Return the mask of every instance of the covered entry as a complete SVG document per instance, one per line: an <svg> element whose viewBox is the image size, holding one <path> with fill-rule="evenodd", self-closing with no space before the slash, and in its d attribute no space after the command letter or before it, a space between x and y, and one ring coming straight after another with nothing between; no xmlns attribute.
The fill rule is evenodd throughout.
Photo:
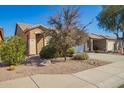
<svg viewBox="0 0 124 93"><path fill-rule="evenodd" d="M36 54L39 54L41 50L45 45L45 39L44 35L39 33L40 34L36 34Z"/></svg>
<svg viewBox="0 0 124 93"><path fill-rule="evenodd" d="M89 39L91 40L88 40L87 45L88 51L92 51L97 50L105 51L106 49L106 40L93 39Z"/></svg>
<svg viewBox="0 0 124 93"><path fill-rule="evenodd" d="M98 50L105 51L106 49L106 40L105 39L103 40L93 40L93 50Z"/></svg>
<svg viewBox="0 0 124 93"><path fill-rule="evenodd" d="M89 51L94 52L92 51L98 50L102 52L113 51L114 51L115 41L116 40L108 36L97 35L95 34L90 34L89 37L90 37L86 44L85 45L85 51Z"/></svg>
<svg viewBox="0 0 124 93"><path fill-rule="evenodd" d="M48 34L46 34L47 29L44 29L40 27L36 27L32 29L29 29L31 30L26 33L29 37L27 40L28 41L27 45L28 43L28 49L29 53L27 54L32 55L39 55L39 54L42 49L48 42L49 38Z"/></svg>

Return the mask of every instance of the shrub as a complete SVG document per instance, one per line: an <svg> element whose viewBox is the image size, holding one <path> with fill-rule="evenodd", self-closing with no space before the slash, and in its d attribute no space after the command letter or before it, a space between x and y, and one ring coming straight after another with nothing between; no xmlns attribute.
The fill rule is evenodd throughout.
<svg viewBox="0 0 124 93"><path fill-rule="evenodd" d="M0 52L0 56L2 61L3 62L8 65L16 65L20 63L24 58L25 57L24 52L25 54L25 50L26 46L25 48L25 43L23 39L22 38L17 36L13 36L13 37L8 38L4 40L1 44Z"/></svg>
<svg viewBox="0 0 124 93"><path fill-rule="evenodd" d="M81 54L76 54L73 59L76 60L87 60L89 57L87 53L83 53Z"/></svg>
<svg viewBox="0 0 124 93"><path fill-rule="evenodd" d="M45 46L44 46L40 52L40 57L43 58L52 58L57 57L57 50L53 47L49 45Z"/></svg>
<svg viewBox="0 0 124 93"><path fill-rule="evenodd" d="M76 60L82 60L82 55L81 54L77 54L75 55L74 55L73 59Z"/></svg>
<svg viewBox="0 0 124 93"><path fill-rule="evenodd" d="M89 58L88 54L84 52L83 54L82 52L82 59L85 60L89 59Z"/></svg>
<svg viewBox="0 0 124 93"><path fill-rule="evenodd" d="M74 48L69 48L67 51L67 56L72 57L75 52Z"/></svg>

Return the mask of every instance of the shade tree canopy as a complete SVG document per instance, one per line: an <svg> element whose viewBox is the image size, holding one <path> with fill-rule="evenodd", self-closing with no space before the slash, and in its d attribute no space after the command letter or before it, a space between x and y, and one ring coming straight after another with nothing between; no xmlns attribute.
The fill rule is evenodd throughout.
<svg viewBox="0 0 124 93"><path fill-rule="evenodd" d="M55 47L56 49L64 54L65 59L66 61L67 50L72 47L78 45L80 45L84 43L88 40L88 33L87 35L85 28L84 30L84 26L80 24L79 19L80 21L79 10L80 9L73 7L63 7L61 10L61 12L56 14L57 15L51 16L50 17L48 21L48 23L52 26L54 30L51 34L52 38L51 38L49 43Z"/></svg>

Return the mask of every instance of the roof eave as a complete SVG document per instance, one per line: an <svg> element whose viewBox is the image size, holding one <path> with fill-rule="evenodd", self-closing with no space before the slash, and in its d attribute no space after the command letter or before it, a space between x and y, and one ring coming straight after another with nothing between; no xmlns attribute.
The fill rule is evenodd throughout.
<svg viewBox="0 0 124 93"><path fill-rule="evenodd" d="M36 28L39 28L44 29L48 31L50 31L52 30L43 26L39 25L40 26L33 27L29 29L25 29L24 33L25 32L26 33Z"/></svg>

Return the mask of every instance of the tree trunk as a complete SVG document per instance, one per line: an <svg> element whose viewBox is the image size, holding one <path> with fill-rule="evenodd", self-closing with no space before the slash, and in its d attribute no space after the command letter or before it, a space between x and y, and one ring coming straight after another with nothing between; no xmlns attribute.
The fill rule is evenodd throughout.
<svg viewBox="0 0 124 93"><path fill-rule="evenodd" d="M113 51L118 52L119 47L118 46L119 41L119 37L118 33L115 33L117 39L115 43L115 50Z"/></svg>
<svg viewBox="0 0 124 93"><path fill-rule="evenodd" d="M67 60L65 55L64 57L64 61L66 61Z"/></svg>
<svg viewBox="0 0 124 93"><path fill-rule="evenodd" d="M68 60L66 58L66 52L64 50L64 61Z"/></svg>

